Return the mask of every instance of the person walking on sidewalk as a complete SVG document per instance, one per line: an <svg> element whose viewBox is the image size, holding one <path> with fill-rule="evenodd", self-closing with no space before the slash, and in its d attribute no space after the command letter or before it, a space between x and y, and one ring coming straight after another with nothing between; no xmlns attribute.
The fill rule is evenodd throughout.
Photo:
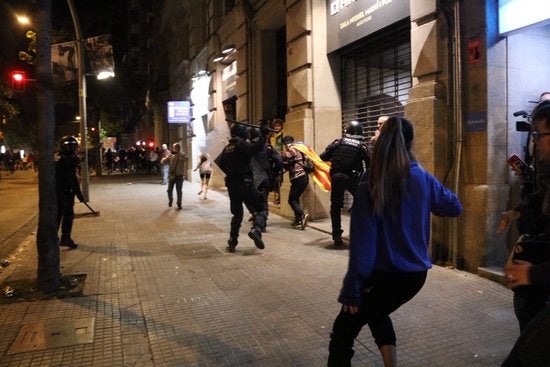
<svg viewBox="0 0 550 367"><path fill-rule="evenodd" d="M255 246L259 249L264 249L265 247L262 237L262 232L265 228L267 213L262 208L261 198L254 184L253 174L250 163L252 157L258 148L247 141L248 132L245 126L238 124L233 124L230 130L231 138L215 162L226 175L225 182L227 187L230 204L230 209L232 216L230 227L230 236L227 242L228 246L227 251L233 253L238 243L239 232L243 218L244 213L243 204L253 212L253 225L248 235L254 242Z"/></svg>
<svg viewBox="0 0 550 367"><path fill-rule="evenodd" d="M194 171L200 170L199 172L201 183L201 188L197 195L203 195L203 199L206 200L207 198L208 187L212 169L211 167L211 163L206 153L201 153L199 157L199 161Z"/></svg>
<svg viewBox="0 0 550 367"><path fill-rule="evenodd" d="M283 142L287 149L282 155L283 162L289 174L291 188L289 193L288 202L294 213L295 219L291 225L296 228L305 229L309 218L309 214L305 213L300 204L300 198L308 186L309 180L309 175L304 171L305 160L305 156L299 151L292 146L296 143L294 137L288 135L283 137Z"/></svg>
<svg viewBox="0 0 550 367"><path fill-rule="evenodd" d="M359 179L369 163L369 154L367 146L363 142L363 127L358 121L351 121L346 129L345 136L331 143L319 157L324 161L331 161L331 167L330 171L331 181L331 192L330 196L331 204L330 210L332 229L332 238L334 241L334 246L338 248L343 246L341 220L341 213L344 206L344 197L346 190L354 197Z"/></svg>
<svg viewBox="0 0 550 367"><path fill-rule="evenodd" d="M432 266L429 255L430 214L456 217L462 212L462 205L457 197L417 163L411 151L413 139L413 127L408 120L398 117L389 117L374 147L369 172L360 181L352 208L350 227L350 256L348 268L338 300L343 306L334 323L330 338L328 367L342 367L351 366L354 341L366 323L369 327L380 351L385 367L396 366L396 337L390 314L414 297L424 285L428 269Z"/></svg>
<svg viewBox="0 0 550 367"><path fill-rule="evenodd" d="M168 206L171 207L173 203L173 190L175 185L177 197L177 209L180 210L182 209L182 189L185 170L185 162L186 158L185 154L181 150L181 145L178 143L173 143L173 151L170 155L166 157L161 160L161 164L165 164L168 163L169 167L169 174L167 194L168 194Z"/></svg>
<svg viewBox="0 0 550 367"><path fill-rule="evenodd" d="M161 185L166 185L168 184L169 174L169 160L164 160L171 155L171 153L166 144L162 144L162 148L160 156L162 178Z"/></svg>
<svg viewBox="0 0 550 367"><path fill-rule="evenodd" d="M65 136L60 141L59 159L55 163L55 182L57 198L57 209L58 227L61 226L61 238L58 246L65 246L74 249L78 246L71 236L74 218L74 201L75 195L81 203L85 201L82 193L76 171L78 164L80 163L76 153L78 146L77 140L72 136Z"/></svg>

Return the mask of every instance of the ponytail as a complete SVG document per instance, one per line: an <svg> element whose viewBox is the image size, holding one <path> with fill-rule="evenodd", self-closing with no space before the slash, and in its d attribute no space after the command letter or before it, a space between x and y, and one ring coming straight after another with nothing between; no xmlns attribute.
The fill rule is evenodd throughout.
<svg viewBox="0 0 550 367"><path fill-rule="evenodd" d="M383 126L380 135L376 141L372 153L367 185L372 202L373 211L376 216L381 216L383 212L387 209L396 214L405 191L405 181L410 172L410 161L414 159L411 149L414 135L412 125L408 120L395 116L389 118Z"/></svg>

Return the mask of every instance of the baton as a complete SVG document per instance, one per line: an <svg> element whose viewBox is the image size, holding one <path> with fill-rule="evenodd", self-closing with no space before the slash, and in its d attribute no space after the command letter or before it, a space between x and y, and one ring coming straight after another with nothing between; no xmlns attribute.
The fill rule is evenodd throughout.
<svg viewBox="0 0 550 367"><path fill-rule="evenodd" d="M261 127L261 126L243 122L235 121L237 120L227 119L228 118L224 119L228 122L238 124L249 127L256 128L264 129L270 132L276 132L278 131L267 127Z"/></svg>
<svg viewBox="0 0 550 367"><path fill-rule="evenodd" d="M97 212L93 209L84 201L81 203L84 203L88 208L95 216L99 216L99 212Z"/></svg>

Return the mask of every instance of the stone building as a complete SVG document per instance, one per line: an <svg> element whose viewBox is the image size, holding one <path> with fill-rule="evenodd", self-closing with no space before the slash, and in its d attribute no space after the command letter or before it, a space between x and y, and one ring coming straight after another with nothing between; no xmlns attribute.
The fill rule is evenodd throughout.
<svg viewBox="0 0 550 367"><path fill-rule="evenodd" d="M434 218L432 229L432 256L435 262L456 266L474 272L481 268L486 272L503 267L509 247L517 235L495 235L499 214L517 201L518 179L510 173L505 161L511 153L522 153L528 133L516 131L514 111L531 109L541 92L550 89L549 66L543 61L549 52L550 30L545 24L550 16L540 9L530 11L543 19L527 19L520 25L506 26L508 7L525 10L529 5L518 1L438 0L165 0L160 2L155 15L157 26L155 76L150 85L151 109L155 110L155 133L182 141L193 164L201 150L215 157L222 150L228 135L225 118L251 122L277 117L284 120L284 131L321 152L332 140L341 135L346 122L360 120L367 135L373 133L378 115L403 114L415 125L415 152L420 163L460 195L465 207L464 215L454 220ZM311 184L306 192L304 206L314 219L328 216L329 195ZM192 115L190 124L167 127L166 103L172 100L190 101ZM271 211L290 217L291 211L285 201L289 188L287 179L281 191L283 199L280 207L270 207ZM213 185L222 186L221 174L214 174ZM517 19L524 13L515 12Z"/></svg>

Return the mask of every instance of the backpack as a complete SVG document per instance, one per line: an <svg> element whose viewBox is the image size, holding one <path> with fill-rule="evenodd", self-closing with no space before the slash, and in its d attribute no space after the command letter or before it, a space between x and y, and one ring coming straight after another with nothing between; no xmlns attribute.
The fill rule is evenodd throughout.
<svg viewBox="0 0 550 367"><path fill-rule="evenodd" d="M301 152L303 159L302 163L299 164L302 165L302 166L306 174L310 174L314 172L315 171L315 167L312 161L308 158L302 153Z"/></svg>

